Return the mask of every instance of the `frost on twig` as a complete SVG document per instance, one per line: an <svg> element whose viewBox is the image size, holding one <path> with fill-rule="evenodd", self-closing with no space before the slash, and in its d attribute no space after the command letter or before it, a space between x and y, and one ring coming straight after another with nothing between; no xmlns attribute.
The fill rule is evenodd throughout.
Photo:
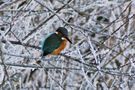
<svg viewBox="0 0 135 90"><path fill-rule="evenodd" d="M0 88L4 90L7 89L6 86L11 89L30 89L35 90L39 89L64 90L107 90L113 89L111 90L119 89L134 90L135 84L135 77L134 79L135 71L134 59L135 51L134 43L135 37L135 10L135 4L134 0L130 1L126 0L1 0L0 3L0 54L0 77L1 75L0 84ZM69 38L72 40L73 44L68 44L65 50L61 52L61 54L57 56L53 56L53 55L41 58L41 44L45 37L50 33L54 32L60 26L67 28L69 32Z"/></svg>

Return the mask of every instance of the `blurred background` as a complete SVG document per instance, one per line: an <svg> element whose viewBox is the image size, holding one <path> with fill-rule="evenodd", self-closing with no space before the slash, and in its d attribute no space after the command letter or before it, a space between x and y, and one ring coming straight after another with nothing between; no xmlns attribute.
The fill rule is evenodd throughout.
<svg viewBox="0 0 135 90"><path fill-rule="evenodd" d="M134 66L135 58L135 18L135 0L0 0L0 78L0 89L3 90L134 90L135 88L135 64ZM42 51L41 50L41 46L43 41L48 34L54 32L59 27L65 27L69 33L69 37L74 44L68 44L65 50L62 51L60 55L51 55L41 58Z"/></svg>

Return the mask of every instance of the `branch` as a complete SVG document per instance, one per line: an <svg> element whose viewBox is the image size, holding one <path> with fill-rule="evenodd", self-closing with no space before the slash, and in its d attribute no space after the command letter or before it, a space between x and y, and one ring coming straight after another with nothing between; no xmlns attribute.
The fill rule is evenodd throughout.
<svg viewBox="0 0 135 90"><path fill-rule="evenodd" d="M37 49L41 49L41 47L36 46L25 43L22 44L20 41L13 41L9 40L11 41L2 40L2 43L5 43L10 42L12 44L20 45L28 47Z"/></svg>
<svg viewBox="0 0 135 90"><path fill-rule="evenodd" d="M56 15L54 14L52 15L39 24L39 25L32 30L31 31L30 33L25 36L22 40L24 41L25 40L31 35L35 32L38 31L36 30L42 26L52 18ZM69 4L72 0L70 0L66 3L68 4L65 4L60 8L56 11L56 13L60 12L63 8Z"/></svg>

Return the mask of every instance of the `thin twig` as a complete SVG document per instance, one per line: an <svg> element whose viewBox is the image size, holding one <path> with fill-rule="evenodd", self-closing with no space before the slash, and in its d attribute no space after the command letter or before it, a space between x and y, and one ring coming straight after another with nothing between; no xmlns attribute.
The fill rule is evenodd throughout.
<svg viewBox="0 0 135 90"><path fill-rule="evenodd" d="M56 15L54 14L52 15L46 19L42 21L39 25L32 30L30 30L31 32L25 36L22 40L24 41L25 40L34 33L42 26L52 18ZM68 4L65 4L60 8L56 11L56 13L60 12L63 8L67 6L72 0L70 0L66 3Z"/></svg>

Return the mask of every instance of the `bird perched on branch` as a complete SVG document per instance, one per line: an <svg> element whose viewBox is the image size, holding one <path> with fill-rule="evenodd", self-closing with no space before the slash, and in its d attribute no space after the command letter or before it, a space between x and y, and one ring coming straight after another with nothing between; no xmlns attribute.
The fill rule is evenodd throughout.
<svg viewBox="0 0 135 90"><path fill-rule="evenodd" d="M67 41L71 43L72 43L68 37L68 33L67 29L63 27L59 27L56 31L57 32L53 33L47 37L44 41L42 46L43 56L45 56L49 54L56 55L60 54L61 51L66 47Z"/></svg>

